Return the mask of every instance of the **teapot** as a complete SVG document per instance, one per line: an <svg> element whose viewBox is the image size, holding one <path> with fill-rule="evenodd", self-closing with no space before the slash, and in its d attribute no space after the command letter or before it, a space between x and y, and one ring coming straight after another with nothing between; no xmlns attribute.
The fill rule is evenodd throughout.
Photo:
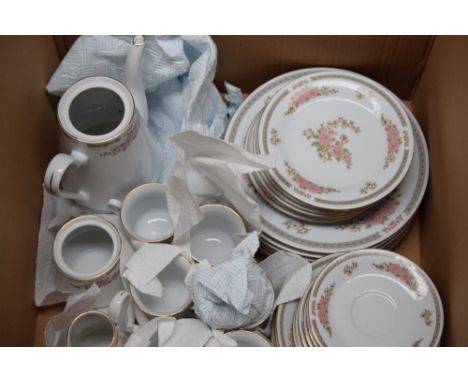
<svg viewBox="0 0 468 382"><path fill-rule="evenodd" d="M44 186L51 194L74 201L84 207L99 211L109 211L108 200L112 198L122 198L137 185L158 180L161 169L161 151L159 145L151 136L148 127L148 107L141 76L140 65L141 57L145 44L143 36L135 36L132 41L125 67L123 83L109 77L97 76L81 79L70 87L61 97L58 107L58 118L60 125L60 152L50 161L44 177Z"/></svg>

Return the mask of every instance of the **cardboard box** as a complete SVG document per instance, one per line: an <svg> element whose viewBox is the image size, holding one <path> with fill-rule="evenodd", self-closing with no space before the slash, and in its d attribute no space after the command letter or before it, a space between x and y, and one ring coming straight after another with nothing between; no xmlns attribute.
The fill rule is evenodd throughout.
<svg viewBox="0 0 468 382"><path fill-rule="evenodd" d="M445 306L445 327L442 345L468 346L468 219L468 103L468 37L384 36L214 36L218 51L218 67L216 83L221 89L223 81L228 81L249 92L272 77L291 70L315 66L341 67L364 74L382 83L407 102L424 129L430 152L431 170L428 191L410 231L396 251L419 263L435 282ZM0 87L0 124L2 135L0 155L1 177L0 202L2 214L0 221L0 302L2 309L0 320L0 345L30 346L43 344L43 328L49 317L61 311L62 305L38 309L33 304L36 249L42 198L41 184L46 166L58 149L58 125L56 117L56 100L45 93L45 85L76 36L24 36L19 37L0 37Z"/></svg>

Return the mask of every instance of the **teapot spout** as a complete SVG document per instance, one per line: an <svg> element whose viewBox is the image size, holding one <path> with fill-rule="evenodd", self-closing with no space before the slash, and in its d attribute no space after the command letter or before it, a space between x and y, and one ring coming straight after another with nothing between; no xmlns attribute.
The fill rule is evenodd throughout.
<svg viewBox="0 0 468 382"><path fill-rule="evenodd" d="M144 123L147 124L148 120L148 107L142 79L140 65L142 53L145 45L144 37L140 35L133 37L126 63L124 73L124 79L123 81L131 93L134 99L135 105Z"/></svg>

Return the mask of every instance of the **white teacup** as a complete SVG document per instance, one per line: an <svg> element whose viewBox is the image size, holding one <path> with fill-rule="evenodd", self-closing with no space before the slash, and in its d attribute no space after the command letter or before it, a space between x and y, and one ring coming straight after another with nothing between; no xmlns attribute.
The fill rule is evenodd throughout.
<svg viewBox="0 0 468 382"><path fill-rule="evenodd" d="M237 330L224 333L236 341L238 347L272 347L271 343L268 339L261 335L257 333L245 330Z"/></svg>
<svg viewBox="0 0 468 382"><path fill-rule="evenodd" d="M130 285L131 294L138 307L146 314L153 317L166 316L172 316L180 314L190 307L192 302L189 292L185 284L185 279L191 267L191 262L181 255L179 255L164 269L157 276L161 283L162 287L162 294L161 298L139 292L133 285Z"/></svg>
<svg viewBox="0 0 468 382"><path fill-rule="evenodd" d="M246 234L246 228L242 218L235 210L227 206L220 204L207 204L200 207L205 218L191 229L191 254L194 259L198 261L205 259L212 264L219 264L229 259L231 254L237 243L234 236L238 234Z"/></svg>
<svg viewBox="0 0 468 382"><path fill-rule="evenodd" d="M100 288L109 284L120 275L118 266L122 244L120 235L117 230L110 222L96 215L82 215L69 221L63 225L56 235L53 247L53 254L55 262L60 271L69 279L72 286L81 289L87 289L95 282Z"/></svg>
<svg viewBox="0 0 468 382"><path fill-rule="evenodd" d="M67 346L72 347L96 347L115 346L117 343L117 337L116 328L113 322L108 315L100 311L95 310L91 310L82 313L75 317L69 326L67 336Z"/></svg>
<svg viewBox="0 0 468 382"><path fill-rule="evenodd" d="M109 206L115 211L120 209L120 216L122 224L129 235L134 239L141 242L152 243L164 242L170 239L174 232L174 227L169 214L166 197L166 188L164 184L158 183L146 183L135 188L129 192L122 202L115 199L109 199Z"/></svg>

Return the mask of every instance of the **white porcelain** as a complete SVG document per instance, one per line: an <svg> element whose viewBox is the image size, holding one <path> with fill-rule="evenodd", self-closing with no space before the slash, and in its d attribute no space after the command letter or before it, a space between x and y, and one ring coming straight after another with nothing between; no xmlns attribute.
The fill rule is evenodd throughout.
<svg viewBox="0 0 468 382"><path fill-rule="evenodd" d="M233 339L237 342L237 347L272 347L272 344L263 336L257 333L245 330L236 330L234 331L226 332L225 334Z"/></svg>
<svg viewBox="0 0 468 382"><path fill-rule="evenodd" d="M312 334L316 343L321 346L437 346L443 329L443 311L441 301L437 291L429 277L415 264L402 256L389 251L370 249L342 255L325 267L314 283L309 298L309 311Z"/></svg>
<svg viewBox="0 0 468 382"><path fill-rule="evenodd" d="M132 285L130 285L131 294L138 307L145 313L150 316L173 316L181 313L188 309L192 302L189 292L185 284L185 279L191 267L191 262L181 255L179 255L165 268L157 276L162 286L162 295L160 298L145 294L139 291Z"/></svg>
<svg viewBox="0 0 468 382"><path fill-rule="evenodd" d="M66 222L57 233L54 240L53 253L54 260L59 270L69 279L72 286L81 289L87 289L95 282L99 287L103 287L114 281L119 275L119 261L122 245L121 238L117 230L110 222L96 215L83 215Z"/></svg>
<svg viewBox="0 0 468 382"><path fill-rule="evenodd" d="M90 310L82 313L75 317L69 326L67 334L67 346L72 347L98 347L115 346L117 343L117 336L116 329L114 324L108 315L100 311L94 310Z"/></svg>
<svg viewBox="0 0 468 382"><path fill-rule="evenodd" d="M44 183L47 190L54 195L73 200L82 206L100 211L109 211L107 202L109 198L122 198L129 190L142 183L157 180L161 166L161 156L159 146L150 135L147 125L147 106L140 75L139 61L144 44L141 44L141 39L136 39L130 50L126 70L125 85L111 78L99 76L82 79L71 86L61 97L58 107L58 118L61 126L60 143L60 153L55 156L50 163L45 174Z"/></svg>
<svg viewBox="0 0 468 382"><path fill-rule="evenodd" d="M112 210L119 213L122 224L129 235L134 239L141 242L154 243L165 241L171 238L174 232L174 226L168 210L166 195L166 185L159 183L146 183L135 188L128 193L122 202L116 199L110 199L108 203Z"/></svg>
<svg viewBox="0 0 468 382"><path fill-rule="evenodd" d="M401 182L409 167L413 153L413 137L409 120L396 98L386 89L374 81L359 75L331 71L304 76L281 89L273 98L262 115L258 130L260 153L269 154L276 158L276 168L268 173L276 184L293 198L311 206L333 210L354 209L370 205L390 193Z"/></svg>
<svg viewBox="0 0 468 382"><path fill-rule="evenodd" d="M120 290L114 295L112 299L108 305L108 314L112 321L116 323L118 327L127 332L133 332L135 321L135 317L134 310L132 306L132 302L131 295L125 290Z"/></svg>
<svg viewBox="0 0 468 382"><path fill-rule="evenodd" d="M352 250L376 246L404 228L413 217L422 199L428 182L429 166L429 160L427 148L421 128L415 119L405 106L401 103L411 121L415 142L415 151L409 171L398 188L387 197L388 203L382 206L380 211L371 211L362 219L357 219L349 224L307 224L283 214L271 206L255 193L248 177L244 177L247 193L259 204L263 231L267 235L295 249L299 252L321 254L332 253L337 251ZM227 141L243 146L251 123L275 93L285 85L307 74L317 73L325 69L305 69L282 75L271 80L257 89L245 100L231 120L225 135ZM337 69L336 73L349 73Z"/></svg>
<svg viewBox="0 0 468 382"><path fill-rule="evenodd" d="M230 259L233 250L239 242L234 236L246 233L246 228L243 220L237 212L230 207L220 204L208 204L201 207L204 217L202 221L191 229L190 238L191 236L191 251L192 257L198 261L206 260L213 264L219 264Z"/></svg>

